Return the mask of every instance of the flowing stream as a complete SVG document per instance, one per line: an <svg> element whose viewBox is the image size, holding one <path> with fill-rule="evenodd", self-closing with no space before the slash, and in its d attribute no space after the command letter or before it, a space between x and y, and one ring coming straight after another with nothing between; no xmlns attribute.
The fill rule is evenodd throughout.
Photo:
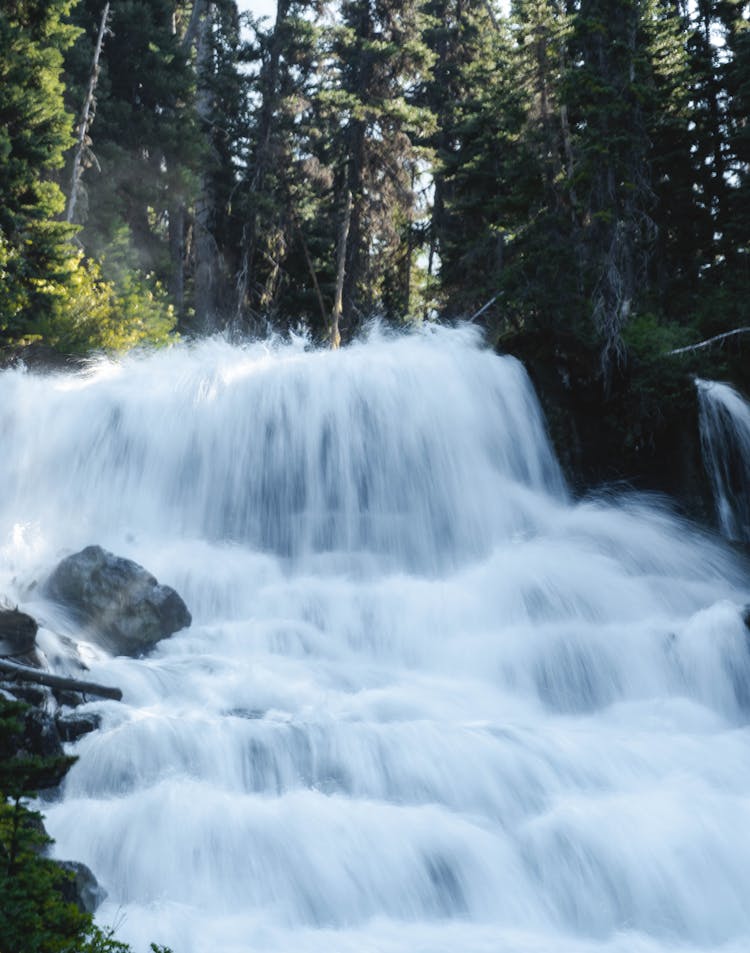
<svg viewBox="0 0 750 953"><path fill-rule="evenodd" d="M723 535L732 540L750 542L750 405L736 390L724 383L699 379L696 383L699 399L701 439L704 461L713 489L718 525Z"/></svg>
<svg viewBox="0 0 750 953"><path fill-rule="evenodd" d="M750 651L740 609L750 598L747 570L723 545L642 498L572 501L551 450L534 393L520 364L484 351L471 330L457 328L391 338L380 333L337 353L312 351L302 342L235 347L217 340L53 377L15 371L0 373L0 588L45 622L40 639L51 658L75 626L35 588L61 556L92 542L135 559L184 596L195 621L143 659L110 658L89 645L80 646L94 680L122 686L124 702L90 702L104 724L70 749L79 755L59 801L44 805L58 856L87 862L110 895L97 916L143 953L151 940L170 944L176 953L632 953L750 950Z"/></svg>

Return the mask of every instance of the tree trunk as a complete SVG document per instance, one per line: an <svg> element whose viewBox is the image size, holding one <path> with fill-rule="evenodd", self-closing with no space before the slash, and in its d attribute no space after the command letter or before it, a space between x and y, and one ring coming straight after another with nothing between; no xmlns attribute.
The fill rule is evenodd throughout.
<svg viewBox="0 0 750 953"><path fill-rule="evenodd" d="M256 198L263 190L265 178L272 158L272 146L279 103L279 71L283 46L282 26L288 17L290 0L277 0L275 23L267 61L260 73L261 105L252 176L249 186L251 210L243 229L241 264L239 270L237 304L237 316L239 317L246 304L257 264L260 225Z"/></svg>
<svg viewBox="0 0 750 953"><path fill-rule="evenodd" d="M329 330L329 341L332 349L338 349L341 342L340 325L343 309L343 298L349 238L353 204L351 190L347 190L346 200L340 224L337 246L337 265L335 294Z"/></svg>
<svg viewBox="0 0 750 953"><path fill-rule="evenodd" d="M29 682L55 688L59 688L112 699L118 701L122 699L122 691L118 688L54 674L28 667L2 659L0 663L0 673L12 679Z"/></svg>
<svg viewBox="0 0 750 953"><path fill-rule="evenodd" d="M178 195L171 201L169 215L170 279L169 286L170 295L174 303L179 322L183 320L185 309L185 284L184 279L185 247L185 208L182 198Z"/></svg>
<svg viewBox="0 0 750 953"><path fill-rule="evenodd" d="M196 109L204 135L208 142L207 157L201 178L201 185L195 204L194 255L195 266L194 279L194 303L197 329L206 332L216 328L216 284L219 265L216 244L212 230L215 200L213 192L211 170L213 151L211 144L213 109L214 103L208 80L213 71L213 58L211 30L214 4L208 1L205 6L197 28L197 67L198 85L196 97Z"/></svg>
<svg viewBox="0 0 750 953"><path fill-rule="evenodd" d="M313 284L324 328L328 322L328 318L324 300L315 268L300 222L295 219L295 223L305 259Z"/></svg>
<svg viewBox="0 0 750 953"><path fill-rule="evenodd" d="M70 193L66 213L66 222L71 223L74 217L80 181L83 169L83 160L89 129L94 117L95 105L95 93L99 75L99 62L110 11L110 2L107 0L103 9L95 47L90 76L79 125L76 149L74 156Z"/></svg>

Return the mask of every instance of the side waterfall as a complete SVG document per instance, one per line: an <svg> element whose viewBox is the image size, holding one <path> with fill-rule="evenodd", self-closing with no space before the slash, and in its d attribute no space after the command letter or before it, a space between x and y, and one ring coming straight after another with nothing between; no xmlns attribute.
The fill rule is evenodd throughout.
<svg viewBox="0 0 750 953"><path fill-rule="evenodd" d="M103 726L70 748L79 756L59 801L44 806L57 855L88 863L110 895L97 916L143 953L152 939L183 953L740 953L750 950L750 652L740 609L750 598L747 570L730 551L657 505L636 497L572 502L551 450L535 395L520 364L482 349L471 329L438 329L401 337L377 335L336 353L310 350L303 343L233 346L214 340L53 377L8 370L0 375L0 588L46 624L40 640L53 652L57 635L77 635L71 622L34 587L64 554L93 542L138 561L184 596L195 621L143 659L114 658L83 644L92 679L124 688L124 702L91 701Z"/></svg>
<svg viewBox="0 0 750 953"><path fill-rule="evenodd" d="M750 404L735 390L725 383L697 379L696 383L699 399L701 441L705 466L712 484L718 523L722 534L730 540L750 542Z"/></svg>

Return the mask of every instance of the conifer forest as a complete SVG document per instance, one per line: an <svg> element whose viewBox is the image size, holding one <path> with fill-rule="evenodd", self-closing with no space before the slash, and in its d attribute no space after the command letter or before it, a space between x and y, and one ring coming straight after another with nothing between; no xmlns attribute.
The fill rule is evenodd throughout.
<svg viewBox="0 0 750 953"><path fill-rule="evenodd" d="M346 342L374 315L396 324L476 315L498 341L525 334L574 341L595 355L602 376L611 378L643 343L680 346L735 328L747 320L750 220L750 36L747 4L736 0L684 3L679 0L518 0L507 8L490 0L343 0L279 0L274 18L254 18L230 0L7 0L0 15L0 261L0 339L5 349L36 341L67 353L163 340L170 334L308 327L315 338Z"/></svg>

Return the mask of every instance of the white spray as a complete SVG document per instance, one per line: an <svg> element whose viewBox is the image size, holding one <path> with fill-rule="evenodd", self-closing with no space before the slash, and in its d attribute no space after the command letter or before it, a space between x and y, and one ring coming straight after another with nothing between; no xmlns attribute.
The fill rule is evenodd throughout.
<svg viewBox="0 0 750 953"><path fill-rule="evenodd" d="M640 500L571 502L549 446L535 397L519 363L484 351L470 330L435 330L398 338L376 336L337 353L310 351L303 343L237 348L215 340L54 378L8 371L0 376L0 586L59 630L71 624L28 585L50 571L60 554L94 542L137 560L185 596L195 622L144 659L110 658L90 650L92 678L122 686L125 702L91 702L104 727L80 741L62 800L45 808L58 855L88 862L110 894L98 915L143 952L152 939L185 953L655 953L702 950L745 951L750 945L750 655L739 609L748 597L746 576L734 557L669 514Z"/></svg>

